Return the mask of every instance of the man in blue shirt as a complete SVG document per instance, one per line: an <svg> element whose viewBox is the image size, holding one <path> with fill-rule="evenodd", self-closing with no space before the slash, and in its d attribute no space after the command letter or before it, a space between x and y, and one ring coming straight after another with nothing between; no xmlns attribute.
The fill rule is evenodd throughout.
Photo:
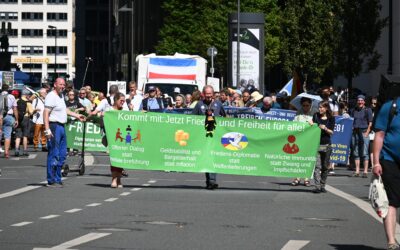
<svg viewBox="0 0 400 250"><path fill-rule="evenodd" d="M225 111L220 101L214 99L214 91L212 86L208 85L206 85L203 89L204 100L199 100L192 112L193 115L205 115L207 111L211 111L213 116L215 117L217 116L221 116L225 117L226 115ZM205 173L206 177L206 188L209 189L214 189L218 188L218 185L216 181L216 174L214 173Z"/></svg>
<svg viewBox="0 0 400 250"><path fill-rule="evenodd" d="M156 89L154 86L150 86L148 89L148 97L142 100L141 106L140 106L139 110L147 111L163 109L164 107L163 103L161 98L157 98L156 95Z"/></svg>
<svg viewBox="0 0 400 250"><path fill-rule="evenodd" d="M400 129L400 118L399 114L400 110L400 98L398 98L394 101L390 101L384 104L378 114L375 124L375 134L373 150L374 163L373 168L373 173L376 175L381 176L385 187L389 202L389 210L387 215L384 219L384 227L388 242L388 249L398 249L400 248L395 238L396 226L396 220L397 209L400 205L400 145L399 141Z"/></svg>

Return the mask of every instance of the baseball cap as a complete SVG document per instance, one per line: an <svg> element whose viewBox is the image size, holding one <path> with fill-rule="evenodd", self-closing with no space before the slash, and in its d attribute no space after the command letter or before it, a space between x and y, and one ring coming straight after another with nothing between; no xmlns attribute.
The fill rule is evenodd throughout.
<svg viewBox="0 0 400 250"><path fill-rule="evenodd" d="M20 93L18 90L12 90L11 93L11 95L16 96L18 97Z"/></svg>
<svg viewBox="0 0 400 250"><path fill-rule="evenodd" d="M22 91L22 95L31 95L31 92L29 90L25 89L23 90Z"/></svg>
<svg viewBox="0 0 400 250"><path fill-rule="evenodd" d="M154 86L149 86L148 91L148 92L155 91L156 91L156 87Z"/></svg>
<svg viewBox="0 0 400 250"><path fill-rule="evenodd" d="M357 98L357 100L360 99L366 100L364 99L367 98L363 95L358 95Z"/></svg>
<svg viewBox="0 0 400 250"><path fill-rule="evenodd" d="M180 93L180 88L179 87L175 87L174 89L174 93Z"/></svg>

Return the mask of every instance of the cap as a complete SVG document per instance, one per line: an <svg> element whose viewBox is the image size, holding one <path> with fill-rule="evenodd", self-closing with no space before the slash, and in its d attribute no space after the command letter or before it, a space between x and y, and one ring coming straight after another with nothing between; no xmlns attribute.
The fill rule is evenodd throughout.
<svg viewBox="0 0 400 250"><path fill-rule="evenodd" d="M357 97L357 101L359 99L361 99L365 100L365 96L363 95L358 95Z"/></svg>
<svg viewBox="0 0 400 250"><path fill-rule="evenodd" d="M174 89L174 93L180 93L180 88L179 87L175 87Z"/></svg>
<svg viewBox="0 0 400 250"><path fill-rule="evenodd" d="M19 93L21 93L17 90L12 90L11 93L11 95L15 96L19 96Z"/></svg>
<svg viewBox="0 0 400 250"><path fill-rule="evenodd" d="M263 95L261 95L258 91L254 91L251 95L251 97L254 101L258 101L262 99L263 99Z"/></svg>
<svg viewBox="0 0 400 250"><path fill-rule="evenodd" d="M156 87L154 86L149 86L148 88L148 92L155 91L156 91Z"/></svg>

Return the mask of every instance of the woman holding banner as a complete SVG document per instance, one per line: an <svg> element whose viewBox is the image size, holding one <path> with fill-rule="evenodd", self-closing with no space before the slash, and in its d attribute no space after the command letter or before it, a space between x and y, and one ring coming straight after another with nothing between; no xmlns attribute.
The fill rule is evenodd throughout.
<svg viewBox="0 0 400 250"><path fill-rule="evenodd" d="M297 112L295 117L293 121L303 122L307 122L311 124L312 124L313 116L315 112L311 109L312 105L312 101L311 99L306 97L302 97L300 100L301 108ZM301 179L300 178L296 178L292 181L291 186L296 186L300 184ZM304 186L310 187L310 182L308 178L304 178Z"/></svg>
<svg viewBox="0 0 400 250"><path fill-rule="evenodd" d="M121 182L121 180L123 169L118 167L110 166L111 174L112 178L111 187L114 188L122 188L123 186ZM114 95L113 100L114 101L113 105L106 110L106 112L107 112L111 110L123 110L123 107L125 103L125 95L119 92Z"/></svg>
<svg viewBox="0 0 400 250"><path fill-rule="evenodd" d="M315 113L313 116L312 122L317 124L320 129L321 129L320 144L318 151L317 161L314 173L315 189L312 191L315 193L325 193L326 191L325 186L328 174L329 162L332 149L331 148L331 137L333 134L335 123L335 119L330 108L329 101L326 100L319 103L319 112Z"/></svg>

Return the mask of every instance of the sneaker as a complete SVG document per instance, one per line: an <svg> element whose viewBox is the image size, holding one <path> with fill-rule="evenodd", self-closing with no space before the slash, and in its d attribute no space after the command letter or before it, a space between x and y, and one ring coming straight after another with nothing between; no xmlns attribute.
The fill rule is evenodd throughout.
<svg viewBox="0 0 400 250"><path fill-rule="evenodd" d="M323 193L327 193L326 189L323 187L319 190Z"/></svg>
<svg viewBox="0 0 400 250"><path fill-rule="evenodd" d="M55 183L49 183L45 186L48 187L57 187Z"/></svg>
<svg viewBox="0 0 400 250"><path fill-rule="evenodd" d="M25 156L29 156L29 153L25 152L21 155Z"/></svg>
<svg viewBox="0 0 400 250"><path fill-rule="evenodd" d="M318 194L322 192L320 188L315 188L312 192L316 194Z"/></svg>
<svg viewBox="0 0 400 250"><path fill-rule="evenodd" d="M55 183L55 186L61 188L65 187L64 186L63 182L59 182L61 183Z"/></svg>
<svg viewBox="0 0 400 250"><path fill-rule="evenodd" d="M4 153L4 151L0 146L0 153Z"/></svg>
<svg viewBox="0 0 400 250"><path fill-rule="evenodd" d="M216 183L209 183L206 185L206 189L211 190L217 189L219 185Z"/></svg>
<svg viewBox="0 0 400 250"><path fill-rule="evenodd" d="M389 244L387 249L389 250L393 250L400 249L400 246L396 243L392 243L394 244Z"/></svg>
<svg viewBox="0 0 400 250"><path fill-rule="evenodd" d="M42 152L48 152L48 151L47 147L42 147Z"/></svg>
<svg viewBox="0 0 400 250"><path fill-rule="evenodd" d="M15 154L16 157L19 157L20 154L19 151L16 151Z"/></svg>

